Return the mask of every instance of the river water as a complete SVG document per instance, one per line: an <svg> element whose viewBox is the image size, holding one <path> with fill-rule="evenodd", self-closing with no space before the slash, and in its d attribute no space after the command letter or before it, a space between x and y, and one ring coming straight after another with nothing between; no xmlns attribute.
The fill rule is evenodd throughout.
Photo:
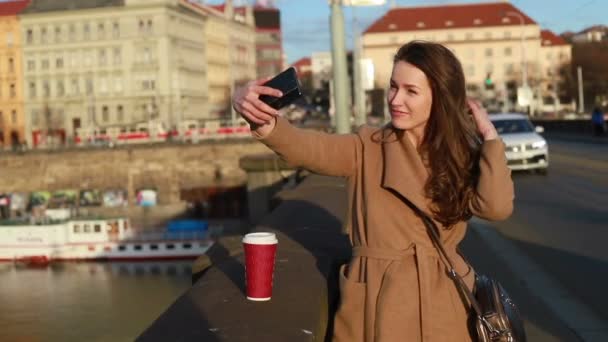
<svg viewBox="0 0 608 342"><path fill-rule="evenodd" d="M130 263L97 263L55 263L43 268L28 268L10 263L0 263L0 341L132 341L183 293L190 287L191 261L180 262Z"/></svg>

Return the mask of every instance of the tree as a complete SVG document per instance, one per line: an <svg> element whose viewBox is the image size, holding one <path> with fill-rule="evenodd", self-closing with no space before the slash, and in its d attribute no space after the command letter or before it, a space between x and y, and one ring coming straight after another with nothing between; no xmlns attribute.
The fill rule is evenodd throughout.
<svg viewBox="0 0 608 342"><path fill-rule="evenodd" d="M574 43L572 47L572 61L570 70L564 70L567 81L565 85L568 96L572 98L578 98L578 90L577 67L582 67L583 89L586 111L596 105L606 105L608 98L608 62L608 41L602 41L600 42L594 42Z"/></svg>

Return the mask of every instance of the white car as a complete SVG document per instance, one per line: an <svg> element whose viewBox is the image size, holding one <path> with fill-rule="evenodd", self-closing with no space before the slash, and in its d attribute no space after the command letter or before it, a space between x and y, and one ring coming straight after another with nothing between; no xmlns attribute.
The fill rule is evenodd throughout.
<svg viewBox="0 0 608 342"><path fill-rule="evenodd" d="M539 133L545 132L542 126L535 126L531 123L526 115L514 113L503 113L501 114L491 114L490 118L500 136L506 145L506 157L508 162L508 166L513 170L530 170L535 169L542 174L546 174L549 163L549 154L547 142Z"/></svg>

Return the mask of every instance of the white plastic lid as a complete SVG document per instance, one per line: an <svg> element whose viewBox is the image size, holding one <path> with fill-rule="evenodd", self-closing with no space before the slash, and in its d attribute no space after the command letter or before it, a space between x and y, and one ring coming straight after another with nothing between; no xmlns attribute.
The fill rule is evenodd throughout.
<svg viewBox="0 0 608 342"><path fill-rule="evenodd" d="M252 244L276 244L279 242L278 241L275 234L270 232L255 232L257 233L252 233L246 234L243 238L243 243Z"/></svg>

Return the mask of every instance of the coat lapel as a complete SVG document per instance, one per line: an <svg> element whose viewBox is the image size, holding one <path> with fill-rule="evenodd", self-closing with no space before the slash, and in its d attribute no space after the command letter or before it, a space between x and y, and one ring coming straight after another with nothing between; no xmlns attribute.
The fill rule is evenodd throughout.
<svg viewBox="0 0 608 342"><path fill-rule="evenodd" d="M416 149L406 136L404 131L395 129L388 125L383 131L382 149L384 166L383 170L382 187L393 190L405 199L428 215L432 217L429 208L430 201L424 195L424 186L428 176L428 173Z"/></svg>

